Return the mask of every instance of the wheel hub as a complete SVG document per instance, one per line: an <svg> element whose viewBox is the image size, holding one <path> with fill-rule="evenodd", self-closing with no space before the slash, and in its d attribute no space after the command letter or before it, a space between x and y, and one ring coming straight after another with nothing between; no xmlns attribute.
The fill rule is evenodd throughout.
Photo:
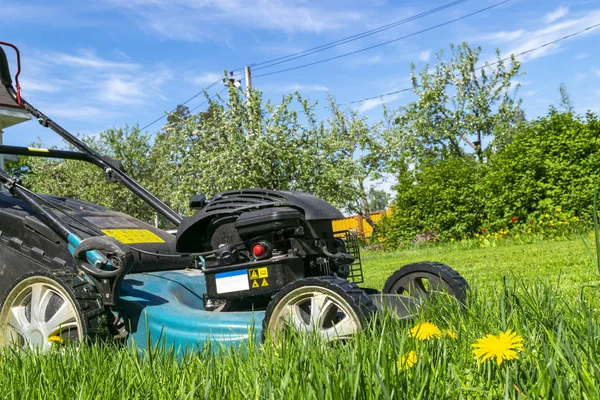
<svg viewBox="0 0 600 400"><path fill-rule="evenodd" d="M75 334L78 338L81 334L81 323L74 304L71 298L63 288L55 282L44 277L32 277L21 282L11 293L7 299L0 315L0 324L4 331L0 336L0 344L16 344L20 346L25 346L35 349L46 350L50 348L52 344L48 339L52 336L61 336Z"/></svg>

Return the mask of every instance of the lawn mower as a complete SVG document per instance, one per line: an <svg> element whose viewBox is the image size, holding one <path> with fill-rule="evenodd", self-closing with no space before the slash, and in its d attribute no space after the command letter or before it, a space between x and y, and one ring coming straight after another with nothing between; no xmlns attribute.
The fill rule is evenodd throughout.
<svg viewBox="0 0 600 400"><path fill-rule="evenodd" d="M123 213L76 199L34 193L23 186L20 180L0 169L0 182L4 188L0 198L0 344L47 350L57 343L115 339L145 347L162 341L179 349L214 341L228 345L269 336L281 341L288 328L314 333L326 340L347 339L364 327L382 308L389 308L400 318L409 317L431 293L442 291L463 302L468 288L466 281L448 266L431 262L416 263L401 268L389 277L382 291L358 287L363 280L358 238L353 231L333 232L332 221L344 218L343 214L330 204L312 195L299 192L256 189L240 189L217 194L208 200L200 194L189 200L193 216L184 218L128 176L121 162L99 154L48 117L22 97L18 79L21 69L18 49L10 43L0 42L16 51L17 72L13 82L4 50L0 47L0 99L10 99L9 106L25 110L42 125L57 133L77 151L71 151L0 145L0 154L41 157L88 162L100 168L109 182L120 184L135 194L177 228L175 235Z"/></svg>

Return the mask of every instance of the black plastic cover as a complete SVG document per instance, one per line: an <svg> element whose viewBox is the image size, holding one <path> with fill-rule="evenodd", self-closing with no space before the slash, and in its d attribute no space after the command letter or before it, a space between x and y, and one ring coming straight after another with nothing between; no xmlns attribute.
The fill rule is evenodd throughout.
<svg viewBox="0 0 600 400"><path fill-rule="evenodd" d="M288 228L295 228L302 225L304 218L303 214L296 209L288 207L271 207L252 211L241 214L234 225L242 239L248 239L261 236L268 233Z"/></svg>
<svg viewBox="0 0 600 400"><path fill-rule="evenodd" d="M6 54L2 48L1 46L0 49L0 81L4 87L13 85L12 84L12 79L10 73L8 62Z"/></svg>
<svg viewBox="0 0 600 400"><path fill-rule="evenodd" d="M103 235L102 229L143 229L151 232L162 240L162 243L136 243L131 246L154 255L134 251L136 262L132 272L147 272L161 270L186 268L191 262L191 258L164 258L160 255L176 255L175 246L175 238L170 234L128 215L97 205L69 198L41 195L44 200L53 205L53 212L75 231L77 235L84 239L89 237ZM71 265L73 260L67 248L67 243L52 231L45 223L41 221L30 207L19 199L14 197L8 193L0 193L0 230L4 235L22 240L27 247L40 249L50 258L58 257ZM3 255L0 251L0 262Z"/></svg>
<svg viewBox="0 0 600 400"><path fill-rule="evenodd" d="M239 215L244 212L271 207L287 207L299 210L307 221L318 220L327 220L344 219L343 214L329 203L310 194L299 192L267 190L261 189L244 189L240 190L224 192L213 197L204 208L200 209L192 216L183 220L178 229L176 248L178 252L191 252L198 251L199 243L206 240L205 236L208 232L208 226L213 219L227 215Z"/></svg>

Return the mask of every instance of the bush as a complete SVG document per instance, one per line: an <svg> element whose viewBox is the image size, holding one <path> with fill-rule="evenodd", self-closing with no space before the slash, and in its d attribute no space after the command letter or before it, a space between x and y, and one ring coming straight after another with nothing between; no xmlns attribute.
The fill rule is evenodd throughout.
<svg viewBox="0 0 600 400"><path fill-rule="evenodd" d="M484 215L481 190L481 180L485 170L484 166L469 158L452 158L438 161L420 170L409 171L400 176L398 184L395 188L398 193L391 211L381 222L380 236L387 245L395 245L412 242L426 236L434 233L442 239L461 236L465 232L473 232L481 226Z"/></svg>
<svg viewBox="0 0 600 400"><path fill-rule="evenodd" d="M435 232L441 240L471 237L475 234L511 231L518 225L521 232L560 238L569 232L576 232L588 225L592 214L592 194L600 174L600 123L594 113L579 117L569 112L559 113L552 109L548 116L523 124L522 129L509 144L497 153L488 155L487 162L482 164L469 157L447 159L401 174L396 189L398 193L390 213L381 223L379 239L390 248L410 243L419 235Z"/></svg>
<svg viewBox="0 0 600 400"><path fill-rule="evenodd" d="M600 124L596 116L590 113L584 117L576 116L571 113L561 113L551 110L548 116L526 124L523 129L506 148L490 159L484 184L485 188L485 206L490 226L513 217L523 220L537 220L558 208L572 215L586 219L591 216L593 187L597 184L600 171Z"/></svg>

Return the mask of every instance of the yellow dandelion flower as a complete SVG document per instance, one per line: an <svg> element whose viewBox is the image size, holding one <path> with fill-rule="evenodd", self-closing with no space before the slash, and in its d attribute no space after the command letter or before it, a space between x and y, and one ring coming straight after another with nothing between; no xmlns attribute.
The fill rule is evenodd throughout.
<svg viewBox="0 0 600 400"><path fill-rule="evenodd" d="M488 334L486 337L478 339L476 343L471 346L475 349L471 350L475 356L475 359L480 359L480 362L495 358L498 365L499 365L505 360L510 360L519 359L517 352L523 350L523 338L521 337L510 329L497 335Z"/></svg>
<svg viewBox="0 0 600 400"><path fill-rule="evenodd" d="M64 343L64 339L59 336L54 335L49 337L48 338L48 342L55 344L63 345Z"/></svg>
<svg viewBox="0 0 600 400"><path fill-rule="evenodd" d="M413 327L409 332L409 337L415 337L420 340L427 340L438 337L442 336L442 332L435 324L428 322L422 322Z"/></svg>
<svg viewBox="0 0 600 400"><path fill-rule="evenodd" d="M445 330L444 335L454 340L456 340L458 337L458 335L453 331L449 329L447 330Z"/></svg>
<svg viewBox="0 0 600 400"><path fill-rule="evenodd" d="M477 233L476 232L475 237L479 237L479 234Z"/></svg>
<svg viewBox="0 0 600 400"><path fill-rule="evenodd" d="M402 355L398 361L397 360L397 365L398 369L403 370L408 370L408 369L413 367L417 362L417 354L415 351L411 351L406 354Z"/></svg>

